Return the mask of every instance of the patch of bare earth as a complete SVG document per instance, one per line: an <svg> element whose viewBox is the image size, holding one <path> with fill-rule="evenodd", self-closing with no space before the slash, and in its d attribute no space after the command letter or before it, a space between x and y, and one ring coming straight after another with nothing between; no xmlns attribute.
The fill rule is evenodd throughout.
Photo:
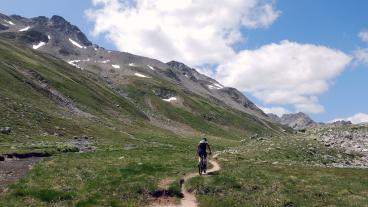
<svg viewBox="0 0 368 207"><path fill-rule="evenodd" d="M36 162L42 160L40 159L44 159L41 157L28 157L30 158L18 159L7 159L4 161L0 161L0 193L4 191L6 191L6 187L10 184L14 183L15 182L20 178L24 176L32 167Z"/></svg>
<svg viewBox="0 0 368 207"><path fill-rule="evenodd" d="M198 205L196 198L193 192L189 192L185 185L186 181L194 177L199 176L198 173L191 173L184 175L181 180L182 180L181 190L183 197L180 201L180 204L176 204L175 201L178 200L173 197L169 197L164 194L161 196L159 196L155 199L150 207L197 207ZM211 158L213 159L208 161L212 164L212 168L208 170L206 174L202 175L203 176L213 175L217 170L218 172L221 168L217 161L218 153ZM158 184L162 185L158 187L166 187L171 183L167 183L171 180L167 178L165 178ZM162 191L165 192L165 190Z"/></svg>

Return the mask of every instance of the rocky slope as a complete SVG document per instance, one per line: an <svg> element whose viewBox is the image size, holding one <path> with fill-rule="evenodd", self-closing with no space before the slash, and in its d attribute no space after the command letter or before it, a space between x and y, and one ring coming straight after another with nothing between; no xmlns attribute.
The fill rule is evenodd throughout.
<svg viewBox="0 0 368 207"><path fill-rule="evenodd" d="M91 43L79 29L59 16L48 17L25 18L14 15L10 16L0 15L0 23L4 29L0 31L1 71L2 80L0 98L9 101L3 101L0 106L6 110L12 101L21 104L33 102L33 99L23 100L29 94L36 94L34 100L45 100L34 105L44 106L52 104L63 109L63 113L71 113L83 119L98 120L106 119L113 123L117 119L126 124L134 121L166 130L176 133L188 135L209 134L237 138L246 136L256 133L260 134L267 133L269 129L274 133L283 133L283 126L270 122L267 116L254 104L236 89L223 86L215 80L204 75L180 62L172 61L168 63L127 53L107 50ZM15 120L19 115L17 111L12 111L13 118L9 120L9 112L3 113L4 121L0 127L11 127L13 136L20 131L15 125L20 126L28 122L33 123L32 119ZM30 110L35 113L50 114L41 108ZM55 132L41 128L35 135ZM14 88L23 88L23 91L14 91ZM67 117L71 115L64 115L60 117ZM32 124L38 127L42 125ZM33 136L26 133L25 136Z"/></svg>
<svg viewBox="0 0 368 207"><path fill-rule="evenodd" d="M173 61L166 64L160 61L127 53L107 50L91 43L83 33L78 28L59 16L45 17L26 18L15 15L10 16L0 15L0 24L2 27L0 31L0 36L7 39L24 44L35 50L44 52L56 57L60 58L77 68L96 73L100 76L108 80L111 85L117 85L121 82L115 78L118 74L123 76L130 75L134 75L144 77L158 76L198 95L208 99L215 103L244 112L262 119L267 119L267 116L254 104L236 89L223 86L216 81L179 62Z"/></svg>
<svg viewBox="0 0 368 207"><path fill-rule="evenodd" d="M351 162L339 163L338 166L341 167L352 167L350 166L359 167L368 167L368 125L354 125L346 124L342 125L337 123L335 124L316 128L309 130L310 134L314 136L316 140L317 140L323 144L327 147L332 148L339 149L343 150L345 154L355 155L359 158Z"/></svg>

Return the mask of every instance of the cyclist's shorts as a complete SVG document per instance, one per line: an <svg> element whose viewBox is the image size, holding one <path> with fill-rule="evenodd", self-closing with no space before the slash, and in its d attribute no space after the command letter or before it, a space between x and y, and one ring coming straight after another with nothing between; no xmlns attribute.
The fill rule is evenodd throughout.
<svg viewBox="0 0 368 207"><path fill-rule="evenodd" d="M207 153L205 152L199 151L198 154L200 157L203 156L206 158L207 157Z"/></svg>

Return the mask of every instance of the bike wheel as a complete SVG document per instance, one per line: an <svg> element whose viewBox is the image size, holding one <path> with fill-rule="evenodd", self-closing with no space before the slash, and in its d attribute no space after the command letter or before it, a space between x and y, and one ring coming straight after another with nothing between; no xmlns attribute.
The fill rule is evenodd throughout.
<svg viewBox="0 0 368 207"><path fill-rule="evenodd" d="M202 156L201 158L198 166L199 170L199 175L201 176L204 170L204 160Z"/></svg>

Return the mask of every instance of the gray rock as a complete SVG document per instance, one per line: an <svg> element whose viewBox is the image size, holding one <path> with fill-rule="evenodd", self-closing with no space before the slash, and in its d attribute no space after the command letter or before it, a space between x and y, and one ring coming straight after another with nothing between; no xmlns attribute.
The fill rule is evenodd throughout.
<svg viewBox="0 0 368 207"><path fill-rule="evenodd" d="M0 129L1 133L9 135L9 133L10 135L12 131L11 127L3 127Z"/></svg>

